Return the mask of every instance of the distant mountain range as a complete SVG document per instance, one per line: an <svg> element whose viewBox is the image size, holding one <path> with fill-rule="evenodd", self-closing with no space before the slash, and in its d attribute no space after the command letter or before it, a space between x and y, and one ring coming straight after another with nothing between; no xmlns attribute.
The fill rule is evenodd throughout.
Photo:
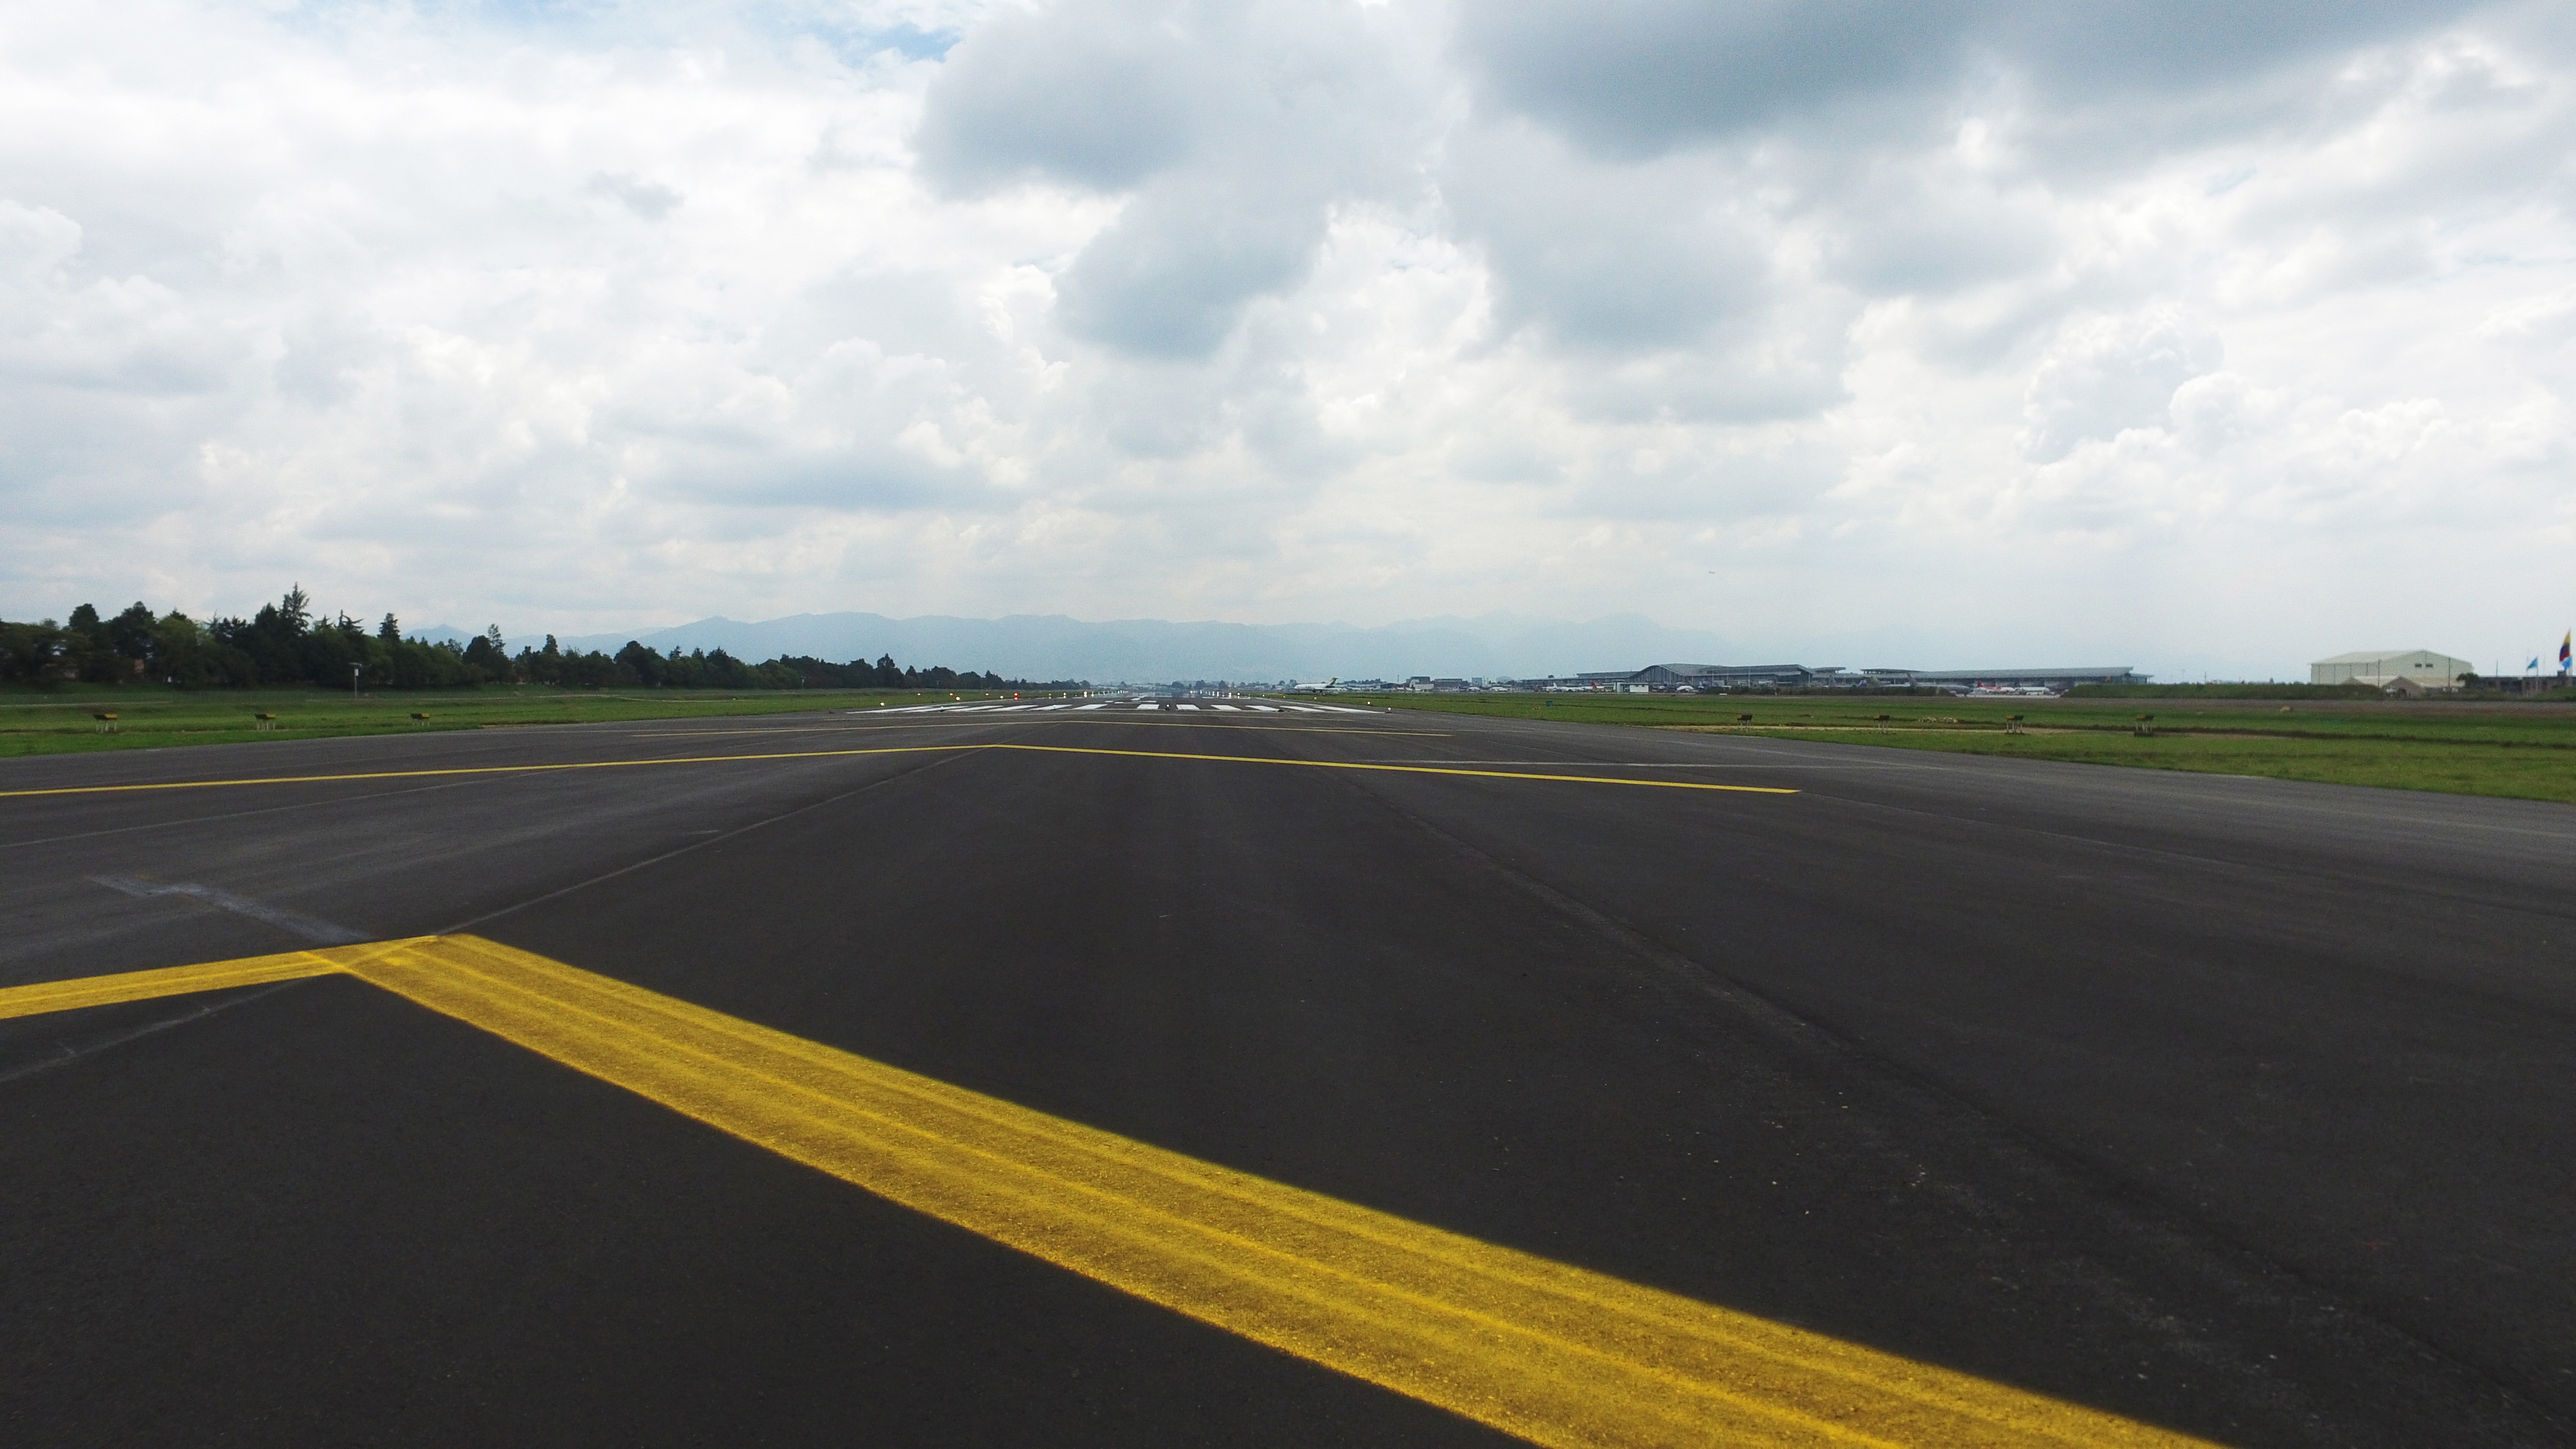
<svg viewBox="0 0 2576 1449"><path fill-rule="evenodd" d="M1059 615L977 619L941 616L895 619L869 613L830 613L748 622L715 617L666 629L561 638L564 648L614 652L632 638L656 650L721 648L748 661L800 654L840 662L890 654L901 664L972 669L1031 679L1085 679L1099 684L1185 680L1399 679L1426 674L1448 677L1534 677L1672 661L1719 662L1734 658L1725 640L1708 631L1670 628L1638 615L1614 615L1574 624L1501 614L1414 620L1372 627L1332 624L1257 625L1153 620L1082 621Z"/></svg>

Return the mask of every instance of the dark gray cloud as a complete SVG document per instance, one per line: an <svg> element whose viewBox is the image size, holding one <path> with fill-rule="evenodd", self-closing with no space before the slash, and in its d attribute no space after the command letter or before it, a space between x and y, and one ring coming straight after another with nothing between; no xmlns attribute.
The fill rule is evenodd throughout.
<svg viewBox="0 0 2576 1449"><path fill-rule="evenodd" d="M1179 358L1203 356L1224 341L1248 298L1290 287L1305 275L1324 229L1323 211L1310 198L1267 196L1228 184L1183 184L1160 187L1138 197L1116 223L1086 248L1059 282L1060 321L1077 335L1138 355Z"/></svg>
<svg viewBox="0 0 2576 1449"><path fill-rule="evenodd" d="M903 510L935 506L970 513L992 508L994 500L978 479L957 477L914 461L874 452L837 449L800 455L753 447L676 449L666 465L641 480L660 498L730 510L755 509ZM767 524L745 521L753 536L766 532Z"/></svg>
<svg viewBox="0 0 2576 1449"><path fill-rule="evenodd" d="M1958 80L1971 65L1998 64L2049 90L2082 100L2113 92L2197 88L2321 53L2429 28L2469 8L2465 0L2290 0L2255 5L2217 0L2107 0L2078 6L2030 0L1749 0L1717 5L1680 0L1525 0L1516 4L1464 6L1455 45L1492 104L1547 122L1599 152L1634 155L1659 152L1837 106L1886 107Z"/></svg>
<svg viewBox="0 0 2576 1449"><path fill-rule="evenodd" d="M1063 277L1059 322L1077 338L1154 359L1206 356L1226 338L1252 299L1291 287L1305 277L1334 201L1418 190L1417 163L1435 98L1399 75L1405 58L1360 12L1287 4L1245 6L1170 0L1090 0L991 22L959 45L928 95L916 142L925 174L950 194L978 194L1029 180L1133 196L1120 218L1076 258Z"/></svg>
<svg viewBox="0 0 2576 1449"><path fill-rule="evenodd" d="M1549 123L1598 150L1635 155L1734 131L1842 99L1910 85L1948 73L1956 62L1972 7L1954 0L1878 3L1861 0L1765 0L1719 5L1679 0L1532 0L1526 3L1463 6L1456 46L1495 103Z"/></svg>
<svg viewBox="0 0 2576 1449"><path fill-rule="evenodd" d="M1721 172L1682 159L1610 167L1572 157L1549 137L1519 127L1462 135L1443 174L1443 192L1464 233L1482 243L1497 278L1499 318L1507 328L1533 327L1551 342L1571 349L1625 351L1687 345L1702 340L1725 319L1763 301L1770 257L1729 208L1738 199Z"/></svg>
<svg viewBox="0 0 2576 1449"><path fill-rule="evenodd" d="M1100 190L1124 190L1185 156L1198 141L1204 98L1194 93L1204 62L1184 37L1137 10L1062 8L997 18L953 50L927 98L916 141L925 175L952 192L971 193L1031 177Z"/></svg>
<svg viewBox="0 0 2576 1449"><path fill-rule="evenodd" d="M2189 89L2236 80L2287 63L2435 28L2479 6L2471 0L2109 0L2084 6L2031 2L1995 7L1972 27L1971 37L2025 68L2052 89L2077 97L2165 89Z"/></svg>

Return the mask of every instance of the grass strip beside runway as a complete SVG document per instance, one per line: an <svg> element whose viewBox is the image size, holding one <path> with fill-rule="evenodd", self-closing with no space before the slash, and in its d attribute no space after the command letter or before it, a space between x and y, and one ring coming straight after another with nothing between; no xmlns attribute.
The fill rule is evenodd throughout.
<svg viewBox="0 0 2576 1449"><path fill-rule="evenodd" d="M2288 705L2245 700L1824 697L1813 695L1463 695L1362 696L1368 701L1423 714L1632 725L1692 732L2244 776L2576 803L2576 711L2561 703L2513 702L2300 700Z"/></svg>
<svg viewBox="0 0 2576 1449"><path fill-rule="evenodd" d="M190 968L0 991L0 1015L125 999L185 978L233 985L293 962L352 975L879 1195L1201 1321L1547 1446L1704 1445L2176 1445L2194 1442L2156 1428L1500 1247L1183 1156L917 1075L477 937L424 938Z"/></svg>

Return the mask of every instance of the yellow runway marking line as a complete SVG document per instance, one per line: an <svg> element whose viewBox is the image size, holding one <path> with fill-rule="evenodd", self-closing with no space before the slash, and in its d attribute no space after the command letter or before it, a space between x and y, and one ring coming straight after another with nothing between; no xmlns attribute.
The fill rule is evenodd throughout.
<svg viewBox="0 0 2576 1449"><path fill-rule="evenodd" d="M953 751L986 747L978 745L935 745L825 751L783 752L473 767L457 767L276 777L265 777L46 788L0 791L0 798L10 798L365 781L371 780L539 773L693 764L827 758Z"/></svg>
<svg viewBox="0 0 2576 1449"><path fill-rule="evenodd" d="M295 958L345 972L876 1194L1203 1322L1545 1445L1942 1445L2181 1446L2198 1442L2151 1426L1529 1255L1183 1156L872 1061L476 937L448 936L301 953ZM197 967L211 983L291 958ZM55 1000L108 990L94 983L57 983Z"/></svg>
<svg viewBox="0 0 2576 1449"><path fill-rule="evenodd" d="M0 989L0 1019L173 996L343 972L354 953L382 951L410 943L396 942L367 946L307 951Z"/></svg>
<svg viewBox="0 0 2576 1449"><path fill-rule="evenodd" d="M906 746L474 767L456 767L316 775L59 787L0 791L0 799L422 778L542 773L724 763L845 758L886 755L983 751L1017 751L1273 765L1621 785L1651 788L1771 794L1798 794L1789 788L1470 769L1450 766L1418 766L991 742Z"/></svg>
<svg viewBox="0 0 2576 1449"><path fill-rule="evenodd" d="M1415 738L1453 738L1454 732L1426 730L1365 729L1325 724L1260 724L1248 721L1110 718L1087 716L1044 716L1014 715L1004 718L963 717L894 723L841 726L801 726L773 729L627 731L625 737L643 739L717 737L965 728L999 724L1074 724L1157 729L1202 728L1217 725L1250 732L1388 736Z"/></svg>
<svg viewBox="0 0 2576 1449"><path fill-rule="evenodd" d="M1182 759L1469 777L1538 780L1669 789L1784 795L1800 793L1792 788L1662 780L1646 780L1444 766L1309 760L1010 743L991 743L982 748L1145 758Z"/></svg>

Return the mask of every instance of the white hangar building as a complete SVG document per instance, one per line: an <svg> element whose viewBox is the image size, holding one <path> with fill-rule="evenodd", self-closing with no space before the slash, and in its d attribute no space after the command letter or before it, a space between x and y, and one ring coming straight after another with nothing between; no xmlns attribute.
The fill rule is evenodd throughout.
<svg viewBox="0 0 2576 1449"><path fill-rule="evenodd" d="M2475 672L2471 662L2425 650L2376 650L2343 654L2311 664L2311 684L2356 683L2386 689L2405 681L2421 689L2455 690L2462 676Z"/></svg>

